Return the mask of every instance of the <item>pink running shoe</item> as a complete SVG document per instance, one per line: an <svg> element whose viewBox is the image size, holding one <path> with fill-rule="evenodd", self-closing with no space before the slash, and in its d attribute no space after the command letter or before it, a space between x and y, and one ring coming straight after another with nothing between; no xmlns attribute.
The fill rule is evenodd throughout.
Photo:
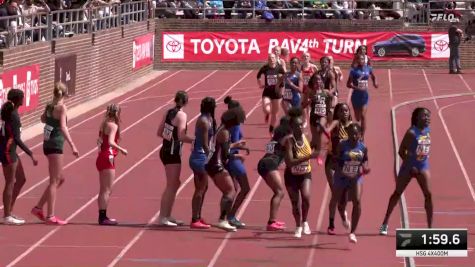
<svg viewBox="0 0 475 267"><path fill-rule="evenodd" d="M287 224L284 222L278 221L273 222L278 225L283 226Z"/></svg>
<svg viewBox="0 0 475 267"><path fill-rule="evenodd" d="M336 233L335 228L330 228L330 226L327 230L327 234L330 235L336 235Z"/></svg>
<svg viewBox="0 0 475 267"><path fill-rule="evenodd" d="M208 229L212 226L206 223L201 219L199 221L193 222L190 224L190 228L195 229Z"/></svg>
<svg viewBox="0 0 475 267"><path fill-rule="evenodd" d="M35 207L31 210L31 214L38 218L39 220L44 222L45 221L45 217L42 209Z"/></svg>
<svg viewBox="0 0 475 267"><path fill-rule="evenodd" d="M286 228L282 225L278 224L275 222L271 224L268 224L267 227L267 231L282 231Z"/></svg>
<svg viewBox="0 0 475 267"><path fill-rule="evenodd" d="M46 224L51 225L66 225L67 223L66 221L62 220L55 216L48 218L46 218Z"/></svg>

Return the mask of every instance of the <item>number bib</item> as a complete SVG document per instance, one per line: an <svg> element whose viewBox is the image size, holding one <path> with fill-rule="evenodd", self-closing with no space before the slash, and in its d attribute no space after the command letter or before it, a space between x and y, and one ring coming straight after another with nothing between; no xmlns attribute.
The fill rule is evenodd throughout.
<svg viewBox="0 0 475 267"><path fill-rule="evenodd" d="M358 80L358 83L357 88L360 90L367 90L368 88L368 80Z"/></svg>
<svg viewBox="0 0 475 267"><path fill-rule="evenodd" d="M51 134L54 129L55 128L51 126L46 124L44 128L44 141L48 141L50 138Z"/></svg>
<svg viewBox="0 0 475 267"><path fill-rule="evenodd" d="M347 177L354 178L359 175L359 168L361 164L359 161L345 161L342 169L342 173Z"/></svg>
<svg viewBox="0 0 475 267"><path fill-rule="evenodd" d="M167 123L164 123L164 128L162 134L162 136L165 140L170 141L173 139L173 134L174 126Z"/></svg>
<svg viewBox="0 0 475 267"><path fill-rule="evenodd" d="M429 137L427 136L420 136L422 137L417 140L418 144L416 150L416 154L417 160L423 160L429 155L431 142Z"/></svg>
<svg viewBox="0 0 475 267"><path fill-rule="evenodd" d="M308 162L305 162L298 165L292 167L291 169L291 173L295 175L301 175L306 174L310 172L310 167Z"/></svg>
<svg viewBox="0 0 475 267"><path fill-rule="evenodd" d="M278 80L277 75L267 75L266 77L267 81L267 85L270 86L274 86L276 85Z"/></svg>
<svg viewBox="0 0 475 267"><path fill-rule="evenodd" d="M286 100L292 100L293 98L293 96L292 89L285 89L284 92L283 98Z"/></svg>
<svg viewBox="0 0 475 267"><path fill-rule="evenodd" d="M277 143L276 141L272 141L267 144L266 143L265 152L267 154L274 154L275 152L275 147Z"/></svg>

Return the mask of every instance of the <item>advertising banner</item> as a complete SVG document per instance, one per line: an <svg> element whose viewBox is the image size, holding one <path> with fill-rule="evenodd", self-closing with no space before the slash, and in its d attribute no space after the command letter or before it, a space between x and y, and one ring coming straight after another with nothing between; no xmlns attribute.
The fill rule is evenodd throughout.
<svg viewBox="0 0 475 267"><path fill-rule="evenodd" d="M18 68L6 71L0 74L0 103L2 106L4 102L7 101L7 95L9 90L13 88L19 89L23 91L25 96L23 103L19 110L19 114L34 110L38 106L39 100L39 89L40 67L39 63L33 65L25 66Z"/></svg>
<svg viewBox="0 0 475 267"><path fill-rule="evenodd" d="M133 42L133 69L136 70L153 63L154 53L154 34L150 33L142 36L136 37Z"/></svg>
<svg viewBox="0 0 475 267"><path fill-rule="evenodd" d="M331 55L337 60L351 60L359 46L366 45L368 49L367 53L375 61L404 60L424 60L445 59L449 57L448 40L448 34L442 33L373 32L360 32L356 33L346 32L339 33L331 32L163 32L162 37L162 60L166 62L196 62L219 61L264 61L275 46L280 46L289 50L291 56L301 57L302 52L309 51L314 61L325 55Z"/></svg>

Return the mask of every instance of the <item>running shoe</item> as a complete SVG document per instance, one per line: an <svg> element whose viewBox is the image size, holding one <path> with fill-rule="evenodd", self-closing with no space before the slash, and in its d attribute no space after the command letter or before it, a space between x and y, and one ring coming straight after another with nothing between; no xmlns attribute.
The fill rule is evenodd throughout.
<svg viewBox="0 0 475 267"><path fill-rule="evenodd" d="M62 220L55 216L51 216L53 217L46 218L46 224L51 225L66 225L67 223L66 221Z"/></svg>
<svg viewBox="0 0 475 267"><path fill-rule="evenodd" d="M277 223L278 222L273 222L272 224L268 224L267 227L267 231L283 231L285 228L286 227L282 225Z"/></svg>
<svg viewBox="0 0 475 267"><path fill-rule="evenodd" d="M45 217L42 209L35 207L31 210L31 214L38 218L39 220L44 222L45 221Z"/></svg>
<svg viewBox="0 0 475 267"><path fill-rule="evenodd" d="M228 221L230 225L234 226L239 229L240 229L245 227L245 224L239 221L236 217L231 217L233 218L228 218Z"/></svg>
<svg viewBox="0 0 475 267"><path fill-rule="evenodd" d="M169 221L174 223L179 226L183 226L185 224L184 221L178 220L172 217L169 217L168 219Z"/></svg>
<svg viewBox="0 0 475 267"><path fill-rule="evenodd" d="M309 225L308 222L304 221L306 222L303 222L303 233L307 235L310 235L311 234L311 230Z"/></svg>
<svg viewBox="0 0 475 267"><path fill-rule="evenodd" d="M327 229L327 234L330 235L335 235L336 233L334 226L333 228L329 227Z"/></svg>
<svg viewBox="0 0 475 267"><path fill-rule="evenodd" d="M201 219L199 220L195 222L191 222L190 227L190 228L195 229L208 229L212 226L206 223Z"/></svg>
<svg viewBox="0 0 475 267"><path fill-rule="evenodd" d="M354 233L350 233L349 236L349 241L352 243L357 243L357 239L355 234Z"/></svg>
<svg viewBox="0 0 475 267"><path fill-rule="evenodd" d="M119 223L115 220L117 219L111 219L106 217L104 220L99 221L100 226L101 225L105 225L110 226L116 225Z"/></svg>
<svg viewBox="0 0 475 267"><path fill-rule="evenodd" d="M169 220L169 219L165 217L163 218L159 218L159 222L158 224L159 226L170 227L177 227L177 224Z"/></svg>
<svg viewBox="0 0 475 267"><path fill-rule="evenodd" d="M234 226L230 225L228 221L226 220L220 220L216 226L217 227L226 231L231 232L236 232L237 230L238 229Z"/></svg>
<svg viewBox="0 0 475 267"><path fill-rule="evenodd" d="M7 216L6 218L5 216L3 223L6 225L23 225L25 222L26 221L22 219L18 219L12 216Z"/></svg>
<svg viewBox="0 0 475 267"><path fill-rule="evenodd" d="M387 235L388 233L388 225L386 224L382 224L380 228L380 235Z"/></svg>
<svg viewBox="0 0 475 267"><path fill-rule="evenodd" d="M282 226L286 225L286 223L281 221L275 221L275 223Z"/></svg>
<svg viewBox="0 0 475 267"><path fill-rule="evenodd" d="M294 237L299 238L301 238L302 234L302 229L303 231L302 227L297 227L294 234Z"/></svg>

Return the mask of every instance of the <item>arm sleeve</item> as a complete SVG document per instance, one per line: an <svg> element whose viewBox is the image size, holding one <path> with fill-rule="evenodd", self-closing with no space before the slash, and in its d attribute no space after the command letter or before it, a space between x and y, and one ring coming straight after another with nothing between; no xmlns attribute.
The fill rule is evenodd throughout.
<svg viewBox="0 0 475 267"><path fill-rule="evenodd" d="M20 134L20 119L17 113L15 112L13 113L12 114L12 125L13 137L16 144L27 154L31 157L32 155L32 153L30 149L25 145L21 139Z"/></svg>

